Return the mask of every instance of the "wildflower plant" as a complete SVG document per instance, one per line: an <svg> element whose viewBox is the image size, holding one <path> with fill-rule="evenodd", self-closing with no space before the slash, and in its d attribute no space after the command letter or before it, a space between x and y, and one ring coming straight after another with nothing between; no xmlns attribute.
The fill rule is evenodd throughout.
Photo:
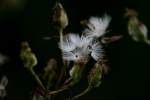
<svg viewBox="0 0 150 100"><path fill-rule="evenodd" d="M92 37L97 37L98 38L105 34L107 31L106 30L111 20L111 17L109 15L105 14L102 18L96 17L91 17L88 22L87 27L88 25L89 29L87 29L84 31L87 36Z"/></svg>
<svg viewBox="0 0 150 100"><path fill-rule="evenodd" d="M66 35L63 34L63 30L68 24L68 19L67 14L60 2L57 2L53 10L54 10L53 16L52 18L54 27L58 30L59 36L59 38L58 45L61 51L62 61L62 66L60 66L55 58L51 58L44 69L44 74L42 74L42 77L34 72L34 68L38 63L38 59L36 58L36 54L33 53L31 48L28 42L22 42L20 56L22 60L25 67L30 71L37 81L39 87L33 94L33 100L50 100L53 96L66 90L71 90L72 87L79 83L82 79L86 79L88 84L87 88L80 93L78 94L73 94L73 96L68 95L67 99L73 100L78 98L88 92L92 89L96 87L99 87L102 80L103 73L107 73L108 69L106 56L105 53L105 44L116 40L120 39L120 37L106 38L104 38L104 36L109 30L107 29L111 20L111 16L107 14L105 14L101 17L91 17L86 21L85 26L86 26L82 33L70 33ZM87 71L87 67L88 61L89 63L92 58L94 62L94 65L90 66L90 70L84 76L86 69ZM57 74L58 66L61 67L60 71L60 74Z"/></svg>

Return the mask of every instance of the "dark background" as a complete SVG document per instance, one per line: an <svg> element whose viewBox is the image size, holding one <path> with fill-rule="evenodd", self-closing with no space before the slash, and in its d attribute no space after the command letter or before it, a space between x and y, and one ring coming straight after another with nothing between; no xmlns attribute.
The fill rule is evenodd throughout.
<svg viewBox="0 0 150 100"><path fill-rule="evenodd" d="M78 0L60 0L67 12L69 19L69 26L64 30L67 32L80 32L82 28L79 23L82 19L86 19L92 16L100 16L106 13L110 14L112 17L112 21L109 28L111 30L110 34L123 34L124 38L114 43L109 44L106 48L106 50L109 60L110 71L108 75L105 76L103 81L100 87L93 90L86 95L80 98L81 100L85 99L90 100L113 100L126 98L126 100L133 98L136 99L140 97L144 98L149 97L150 83L149 73L150 67L150 46L141 43L137 43L133 41L127 34L126 23L127 20L123 18L124 11L125 7L129 7L135 9L139 12L139 17L147 26L149 29L150 23L149 14L148 9L150 8L148 1L144 0L135 1L133 0ZM40 66L44 66L49 57L57 57L59 50L55 49L57 48L56 41L52 40L43 40L43 37L47 36L51 37L57 34L52 29L51 20L51 9L56 0L43 1L45 0L27 0L27 3L24 9L17 12L12 10L5 13L1 14L0 21L0 52L8 55L11 59L9 62L0 68L0 73L1 77L4 74L8 76L9 80L9 84L7 88L8 96L6 99L13 100L28 100L30 92L36 84L32 76L23 66L19 58L20 42L25 40L29 41L30 44L37 56L39 60L39 64L37 72L41 70ZM60 100L65 100L61 98Z"/></svg>

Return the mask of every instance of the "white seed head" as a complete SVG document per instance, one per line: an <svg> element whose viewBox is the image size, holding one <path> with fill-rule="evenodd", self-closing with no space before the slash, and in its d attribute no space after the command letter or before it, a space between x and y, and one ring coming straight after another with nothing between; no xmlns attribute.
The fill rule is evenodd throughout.
<svg viewBox="0 0 150 100"><path fill-rule="evenodd" d="M89 29L85 29L84 32L87 36L92 37L100 37L106 33L106 30L111 20L111 17L106 14L101 18L97 17L92 17L89 19L89 23L86 25L90 28Z"/></svg>
<svg viewBox="0 0 150 100"><path fill-rule="evenodd" d="M91 49L91 56L94 60L98 61L99 58L101 58L102 54L104 51L101 44L98 42L96 42L92 44Z"/></svg>
<svg viewBox="0 0 150 100"><path fill-rule="evenodd" d="M87 61L89 57L88 53L87 55L85 51L84 53L84 49L80 48L76 48L75 50L68 52L63 52L63 59L65 60L72 61L76 61L74 62L79 61Z"/></svg>
<svg viewBox="0 0 150 100"><path fill-rule="evenodd" d="M60 42L59 45L59 46L61 50L66 52L71 51L72 51L76 48L82 48L87 47L87 46L91 41L92 43L93 38L88 37L83 35L81 36L78 35L80 34L76 34L70 33L72 34L69 34L65 36L64 36L62 45Z"/></svg>
<svg viewBox="0 0 150 100"><path fill-rule="evenodd" d="M74 50L76 46L75 45L72 41L71 41L69 36L64 36L63 41L63 43L59 43L59 48L63 51L68 52Z"/></svg>

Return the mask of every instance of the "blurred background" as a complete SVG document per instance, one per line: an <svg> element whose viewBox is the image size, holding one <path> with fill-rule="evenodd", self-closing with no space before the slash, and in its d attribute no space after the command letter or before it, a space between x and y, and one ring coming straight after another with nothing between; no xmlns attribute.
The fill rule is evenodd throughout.
<svg viewBox="0 0 150 100"><path fill-rule="evenodd" d="M91 16L100 16L106 13L112 16L112 21L110 24L109 28L111 31L109 35L119 35L121 34L125 36L118 41L110 44L106 46L106 51L109 61L110 70L108 74L104 78L100 87L93 90L86 95L80 98L79 100L92 100L113 100L126 98L126 100L133 98L137 98L142 97L142 98L149 97L150 83L150 46L140 43L135 42L128 36L127 29L127 20L123 16L126 7L132 8L139 12L139 19L150 29L150 15L148 11L149 7L149 4L147 0L137 0L139 1L131 0L68 0L59 0L64 7L68 15L69 19L69 26L65 30L65 32L81 32L83 27L80 24L80 20L87 19ZM31 74L24 68L19 58L20 49L20 45L21 41L29 41L29 42L39 61L38 68L35 68L38 74L42 69L41 66L44 66L50 57L59 57L60 50L58 50L56 41L52 39L46 39L43 37L52 37L56 35L55 30L53 30L51 22L51 16L52 8L56 0L50 0L46 1L38 0L1 0L0 3L0 52L6 55L10 58L9 62L4 65L0 67L0 76L4 75L8 76L9 81L7 89L7 94L6 100L29 100L31 92L30 91L35 87L36 83L33 78ZM66 100L62 98L57 100Z"/></svg>

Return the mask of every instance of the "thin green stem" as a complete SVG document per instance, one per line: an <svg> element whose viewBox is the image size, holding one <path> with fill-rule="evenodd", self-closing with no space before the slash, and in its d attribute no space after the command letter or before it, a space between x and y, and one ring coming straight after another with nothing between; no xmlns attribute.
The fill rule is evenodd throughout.
<svg viewBox="0 0 150 100"><path fill-rule="evenodd" d="M47 95L52 95L63 91L67 89L67 86L66 88L62 88L58 90L52 91Z"/></svg>
<svg viewBox="0 0 150 100"><path fill-rule="evenodd" d="M51 95L56 94L63 91L67 89L69 89L69 86L70 88L73 84L74 83L69 83L71 84L68 84L60 88L60 89L49 92L48 95Z"/></svg>
<svg viewBox="0 0 150 100"><path fill-rule="evenodd" d="M63 45L63 30L61 28L59 31L60 39L61 48Z"/></svg>
<svg viewBox="0 0 150 100"><path fill-rule="evenodd" d="M71 100L75 100L89 92L91 89L89 86L88 88L87 88L82 92L81 93L76 95L69 99Z"/></svg>
<svg viewBox="0 0 150 100"><path fill-rule="evenodd" d="M42 88L45 92L46 89L40 79L34 71L33 69L29 69L29 70L34 77L38 83Z"/></svg>
<svg viewBox="0 0 150 100"><path fill-rule="evenodd" d="M63 65L60 71L60 74L57 82L55 86L56 90L57 88L60 84L64 75L66 74L66 67ZM63 48L63 29L59 29L60 41L61 48Z"/></svg>

